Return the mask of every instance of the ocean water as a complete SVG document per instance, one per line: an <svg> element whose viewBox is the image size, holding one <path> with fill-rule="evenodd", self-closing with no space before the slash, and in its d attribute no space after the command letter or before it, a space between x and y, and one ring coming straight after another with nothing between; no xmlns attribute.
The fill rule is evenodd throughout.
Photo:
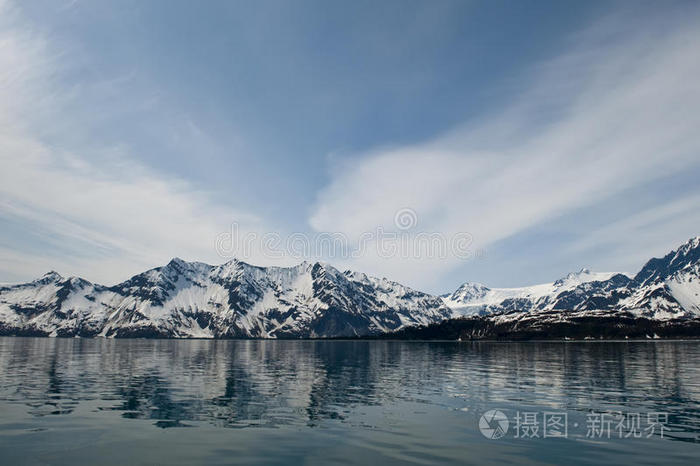
<svg viewBox="0 0 700 466"><path fill-rule="evenodd" d="M0 463L5 464L379 464L700 464L700 342L613 342L509 343L341 341L206 341L17 338L0 338Z"/></svg>

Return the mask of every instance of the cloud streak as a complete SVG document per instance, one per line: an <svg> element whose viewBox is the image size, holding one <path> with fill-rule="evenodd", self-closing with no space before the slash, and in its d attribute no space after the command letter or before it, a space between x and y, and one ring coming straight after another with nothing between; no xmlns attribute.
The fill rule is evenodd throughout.
<svg viewBox="0 0 700 466"><path fill-rule="evenodd" d="M336 167L332 181L319 195L309 222L314 229L337 231L356 236L378 224L389 225L394 212L408 205L420 215L419 229L452 233L465 230L473 235L476 247L486 247L520 233L540 223L605 200L625 190L698 167L700 160L700 112L700 89L696 77L700 75L700 26L691 14L685 18L631 25L621 30L619 18L612 17L574 36L569 50L536 68L519 100L481 122L468 123L428 143L372 151L361 156L361 161ZM378 261L365 256L355 266L415 283L432 274L441 275L461 264L456 258L431 265L413 261Z"/></svg>
<svg viewBox="0 0 700 466"><path fill-rule="evenodd" d="M2 241L7 245L0 256L0 272L5 280L25 280L46 272L48 265L62 273L80 275L92 280L113 283L141 270L164 263L172 257L221 262L215 251L216 235L227 229L230 222L237 221L243 229L266 230L260 218L234 206L230 199L219 201L208 192L180 178L158 173L138 162L135 152L123 147L101 147L99 141L81 132L80 125L65 109L80 103L81 85L67 86L59 79L70 70L72 57L52 49L49 40L23 21L9 3L0 6L0 166L0 219L6 226ZM84 139L90 141L89 145L56 144L49 136L69 127L73 141ZM124 108L129 95L112 92L123 100L114 106ZM108 101L105 106L91 110L103 116L109 110ZM106 86L119 86L119 80L110 79ZM10 224L20 231L13 237L9 230ZM31 236L32 242L22 245L23 238ZM264 256L250 259L265 262Z"/></svg>
<svg viewBox="0 0 700 466"><path fill-rule="evenodd" d="M585 211L610 202L631 207L610 225L574 219L569 229L580 231L549 256L567 259L579 254L586 262L571 264L572 269L598 262L617 269L633 262L634 250L643 258L674 246L698 222L697 188L665 192L654 183L699 171L700 89L694 78L700 74L700 26L690 11L634 19L624 11L567 38L559 55L531 67L528 74L512 76L508 94L520 95L504 107L491 106L466 113L480 116L424 143L376 147L365 152L329 158L330 175L324 187L316 186L319 159L297 153L269 156L255 137L279 136L279 147L295 141L272 123L249 134L232 124L217 132L210 124L228 118L225 109L214 118L179 107L190 105L179 93L190 83L158 87L138 60L95 62L105 49L81 50L80 40L61 40L25 21L11 4L0 1L0 209L0 281L32 279L49 268L109 284L174 257L220 263L215 247L216 237L236 222L242 236L296 228L308 216L308 230L341 233L353 240L380 227L392 231L396 212L408 207L417 213L419 223L407 233L437 232L448 238L465 231L474 237L473 251L490 250L531 232ZM465 264L460 257L380 257L374 244L365 244L365 255L345 260L324 258L335 265L386 276L423 289L444 290L445 276L460 273ZM243 259L260 264L289 265L298 259L287 257L267 257L255 249ZM380 103L366 105L358 98L356 112L384 116ZM348 80L373 92L386 92L386 82ZM330 122L309 123L322 137L333 140ZM629 195L646 187L653 192L648 201L629 202ZM214 100L221 88L194 94ZM594 253L604 249L607 261L595 260ZM510 257L497 266L505 269L517 261ZM416 108L402 96L400 108ZM265 219L250 212L251 206L270 217ZM183 69L190 67L191 55L184 55ZM317 195L308 211L303 202ZM279 210L285 210L286 225L278 217ZM371 129L381 134L391 124ZM305 187L290 195L290 186ZM298 59L284 55L291 65Z"/></svg>

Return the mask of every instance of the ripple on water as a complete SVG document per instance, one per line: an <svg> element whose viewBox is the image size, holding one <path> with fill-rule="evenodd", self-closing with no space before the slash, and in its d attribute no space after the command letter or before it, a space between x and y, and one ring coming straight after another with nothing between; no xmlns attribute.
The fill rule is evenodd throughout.
<svg viewBox="0 0 700 466"><path fill-rule="evenodd" d="M222 446L213 440L225 441L229 451L255 445L268 452L272 440L288 447L277 460L308 458L307 443L329 442L328 451L316 459L355 463L378 456L389 462L437 463L472 458L533 461L544 452L553 462L578 449L590 449L591 442L579 436L566 440L523 443L512 439L501 442L498 449L488 448L477 427L479 415L489 409L520 410L562 410L584 427L587 412L668 412L668 437L638 443L601 440L590 458L619 458L624 454L643 455L645 461L658 460L658 443L676 439L695 448L700 435L700 344L694 342L556 343L449 343L356 341L208 341L0 338L0 391L2 454L19 445L32 446L41 441L48 455L61 435L72 433L85 441L79 443L85 451L109 451L122 441L137 449L141 441L176 442L175 448L196 441L201 455L214 455ZM681 448L672 456L682 459L693 453ZM175 462L192 456L171 457Z"/></svg>

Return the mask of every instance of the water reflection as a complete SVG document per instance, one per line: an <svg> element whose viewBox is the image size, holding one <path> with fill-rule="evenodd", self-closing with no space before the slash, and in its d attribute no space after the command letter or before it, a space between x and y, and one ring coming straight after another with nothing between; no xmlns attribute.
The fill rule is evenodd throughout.
<svg viewBox="0 0 700 466"><path fill-rule="evenodd" d="M617 343L445 343L338 341L207 341L0 338L0 402L22 405L30 416L58 416L71 414L82 402L95 406L92 412L118 413L123 419L149 419L159 428L192 427L202 424L233 428L301 426L314 427L328 421L361 425L353 413L360 407L408 403L477 413L494 406L551 408L576 413L594 411L669 412L671 439L697 441L700 428L700 344L691 342Z"/></svg>

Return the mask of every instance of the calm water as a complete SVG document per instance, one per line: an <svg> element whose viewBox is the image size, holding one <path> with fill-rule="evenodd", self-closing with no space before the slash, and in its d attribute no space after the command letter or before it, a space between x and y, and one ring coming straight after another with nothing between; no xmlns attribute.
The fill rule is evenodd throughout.
<svg viewBox="0 0 700 466"><path fill-rule="evenodd" d="M208 463L281 464L464 463L560 463L695 464L700 463L700 342L556 343L480 343L260 341L202 341L0 338L0 463L5 464L66 464L98 459L101 464L151 463L170 464ZM501 439L486 439L478 427L482 413L497 408L509 419L509 429ZM567 438L542 438L542 413L566 414ZM595 419L634 419L639 412L644 436L635 439L634 429L609 429L595 430ZM666 413L663 432L649 430L649 413ZM539 438L521 438L528 433L526 413L536 413Z"/></svg>

